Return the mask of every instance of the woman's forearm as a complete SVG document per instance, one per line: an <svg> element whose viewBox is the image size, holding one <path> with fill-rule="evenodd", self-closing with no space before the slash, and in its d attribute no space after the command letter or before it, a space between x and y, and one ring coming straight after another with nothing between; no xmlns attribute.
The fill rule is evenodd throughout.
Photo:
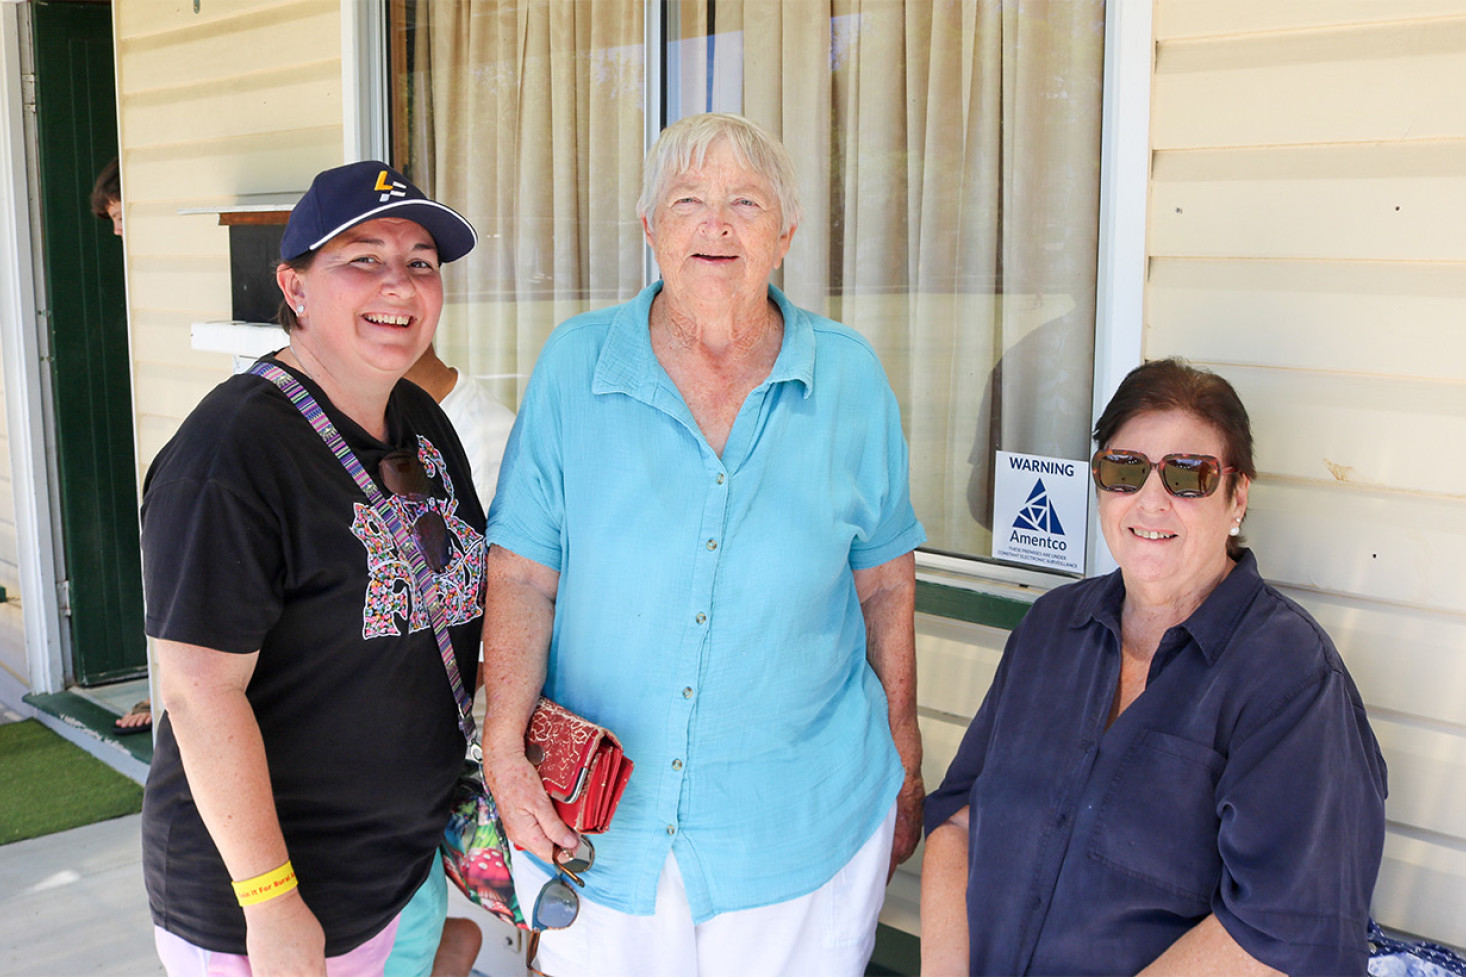
<svg viewBox="0 0 1466 977"><path fill-rule="evenodd" d="M922 865L921 902L921 972L924 977L951 977L968 974L969 956L969 924L967 914L968 851L967 808L963 808L958 814L930 833L926 840Z"/></svg>
<svg viewBox="0 0 1466 977"><path fill-rule="evenodd" d="M159 686L195 805L233 881L253 878L281 867L290 858L276 812L262 736L245 691L258 656L232 654L171 641L157 642ZM325 974L324 931L296 888L276 897L245 907L248 955L256 977Z"/></svg>
<svg viewBox="0 0 1466 977"><path fill-rule="evenodd" d="M486 585L482 666L487 707L483 735L485 754L523 753L523 740L528 721L544 685L553 625L559 574L496 545L488 554L485 573Z"/></svg>
<svg viewBox="0 0 1466 977"><path fill-rule="evenodd" d="M482 740L485 779L497 803L510 841L549 861L553 856L553 847L573 848L577 836L559 819L535 769L525 756L525 732L545 679L558 584L558 573L496 545L489 552L485 574L487 589L485 612L483 670L487 708Z"/></svg>
<svg viewBox="0 0 1466 977"><path fill-rule="evenodd" d="M277 817L261 733L245 692L257 655L236 655L176 642L160 641L157 645L160 690L179 749L190 790L201 817L231 875L236 880L250 878L279 867L289 856Z"/></svg>
<svg viewBox="0 0 1466 977"><path fill-rule="evenodd" d="M904 781L897 799L897 818L889 873L911 856L920 840L922 812L925 790L922 778L922 741L917 719L914 608L915 592L914 555L909 553L872 568L855 571L854 578L867 634L867 659L881 683L887 699L889 726L904 772Z"/></svg>

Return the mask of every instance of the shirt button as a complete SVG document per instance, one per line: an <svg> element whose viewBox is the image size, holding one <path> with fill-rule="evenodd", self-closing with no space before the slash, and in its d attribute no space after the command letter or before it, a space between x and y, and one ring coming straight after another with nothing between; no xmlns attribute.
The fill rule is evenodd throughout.
<svg viewBox="0 0 1466 977"><path fill-rule="evenodd" d="M717 549L718 544L715 539L708 539L705 545L707 549L711 551Z"/></svg>
<svg viewBox="0 0 1466 977"><path fill-rule="evenodd" d="M695 622L700 625L706 622L708 616L704 613L700 612L695 615Z"/></svg>
<svg viewBox="0 0 1466 977"><path fill-rule="evenodd" d="M690 699L694 696L694 691L692 687L685 687L682 691L682 695L684 699Z"/></svg>
<svg viewBox="0 0 1466 977"><path fill-rule="evenodd" d="M671 764L673 770L681 770L683 766L683 762L679 759L674 759Z"/></svg>
<svg viewBox="0 0 1466 977"><path fill-rule="evenodd" d="M676 831L676 826L673 824L668 824L666 827L666 833L670 836L675 835Z"/></svg>
<svg viewBox="0 0 1466 977"><path fill-rule="evenodd" d="M725 479L725 474L720 472L716 476L716 484L720 485L724 483Z"/></svg>

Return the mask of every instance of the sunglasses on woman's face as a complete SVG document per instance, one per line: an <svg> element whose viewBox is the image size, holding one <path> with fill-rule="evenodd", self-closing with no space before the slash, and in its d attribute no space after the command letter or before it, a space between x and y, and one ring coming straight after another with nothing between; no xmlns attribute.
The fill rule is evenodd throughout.
<svg viewBox="0 0 1466 977"><path fill-rule="evenodd" d="M393 451L384 456L379 465L379 476L390 493L410 501L421 502L430 497L431 485L425 469L415 452L403 449ZM422 512L411 527L411 531L426 562L437 573L443 573L448 567L451 554L448 529L443 516L436 510L429 509Z"/></svg>
<svg viewBox="0 0 1466 977"><path fill-rule="evenodd" d="M579 876L594 865L595 850L589 839L582 836L574 849L565 849L555 846L553 850L553 860L559 874L543 886L536 900L531 919L532 927L526 958L531 964L530 973L541 974L532 966L537 950L540 932L549 929L562 929L570 926L578 916L580 901L577 892L566 881L567 877L578 886L584 887L584 882Z"/></svg>
<svg viewBox="0 0 1466 977"><path fill-rule="evenodd" d="M1214 493L1224 476L1237 473L1238 469L1225 466L1215 456L1194 454L1169 454L1154 463L1144 453L1115 449L1101 449L1093 456L1091 468L1095 484L1100 490L1118 493L1135 493L1142 488L1153 470L1159 471L1164 489L1172 496L1189 499L1207 497Z"/></svg>

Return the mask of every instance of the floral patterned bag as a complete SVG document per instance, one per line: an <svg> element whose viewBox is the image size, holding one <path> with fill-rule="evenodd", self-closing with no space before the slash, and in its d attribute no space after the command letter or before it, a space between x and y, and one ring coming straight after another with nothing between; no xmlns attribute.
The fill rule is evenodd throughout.
<svg viewBox="0 0 1466 977"><path fill-rule="evenodd" d="M483 779L480 764L471 758L466 758L464 771L455 788L440 853L446 875L471 901L521 929L529 929L519 907L510 873L510 851L496 805Z"/></svg>

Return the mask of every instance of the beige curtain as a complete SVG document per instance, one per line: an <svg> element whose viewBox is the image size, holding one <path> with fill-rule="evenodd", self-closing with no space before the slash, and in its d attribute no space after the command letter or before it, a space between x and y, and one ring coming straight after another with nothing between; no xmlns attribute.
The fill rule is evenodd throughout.
<svg viewBox="0 0 1466 977"><path fill-rule="evenodd" d="M1104 9L1102 0L791 0L683 0L675 5L682 69L675 115L711 110L743 112L782 136L795 161L807 215L787 258L781 283L795 301L853 325L875 344L903 407L911 446L913 499L935 549L971 554L990 553L991 462L995 449L1086 458L1093 354ZM739 73L724 61L742 58L741 86L728 82Z"/></svg>
<svg viewBox="0 0 1466 977"><path fill-rule="evenodd" d="M874 342L901 403L911 445L913 499L935 550L988 555L992 459L995 449L1086 458L1093 350L1104 0L674 0L664 6L637 0L430 0L415 4L411 174L471 217L485 239L454 275L442 346L446 359L479 375L527 375L549 329L571 313L625 299L642 284L643 246L633 212L643 154L643 11L665 9L667 121L708 110L742 112L782 136L795 162L806 215L777 281L796 302L848 323ZM517 404L517 383L502 396Z"/></svg>
<svg viewBox="0 0 1466 977"><path fill-rule="evenodd" d="M500 400L515 406L541 347L554 325L576 313L629 298L643 283L643 246L634 211L644 150L643 0L530 0L422 0L407 5L412 61L409 77L397 80L408 89L409 175L440 200L464 212L480 233L479 247L444 273L449 292L437 346L444 360L476 376L493 378Z"/></svg>

